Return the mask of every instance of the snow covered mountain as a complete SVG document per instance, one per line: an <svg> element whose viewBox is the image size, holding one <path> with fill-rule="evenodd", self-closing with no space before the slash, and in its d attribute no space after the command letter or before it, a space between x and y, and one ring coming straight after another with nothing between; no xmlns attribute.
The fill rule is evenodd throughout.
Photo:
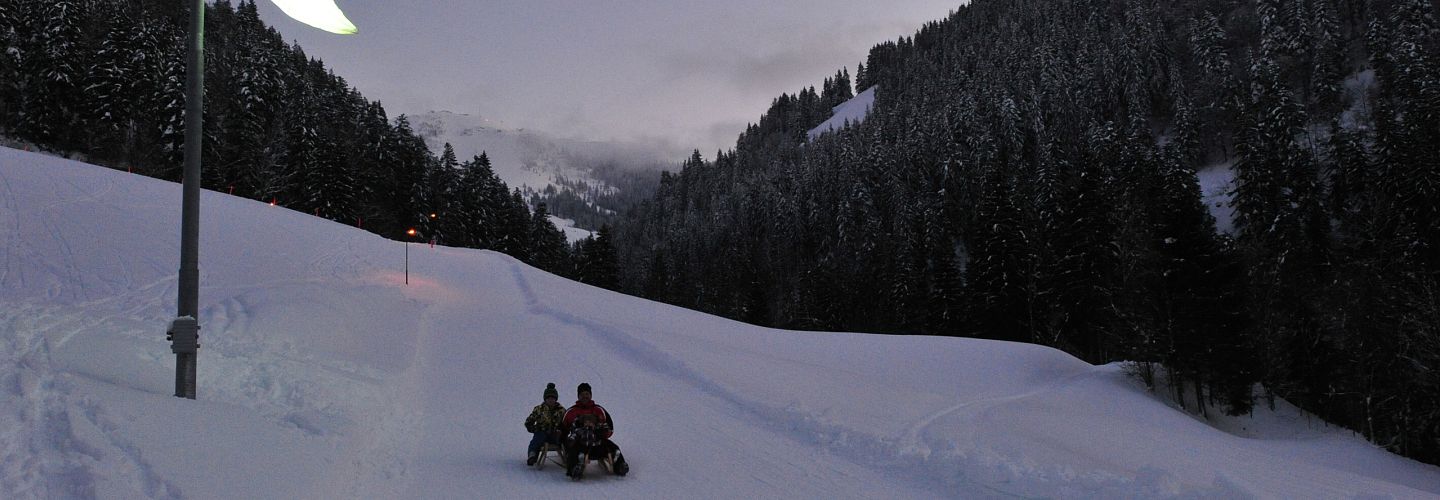
<svg viewBox="0 0 1440 500"><path fill-rule="evenodd" d="M478 116L444 111L433 111L408 117L416 133L423 138L432 152L439 154L445 144L451 144L460 160L465 161L484 152L489 158L498 177L512 188L524 191L533 203L551 187L554 193L569 193L586 202L589 209L611 214L625 207L607 205L599 196L617 194L621 188L613 184L614 179L598 173L602 169L611 173L622 171L640 172L658 177L658 173L669 161L659 149L636 143L591 141L563 138L539 131L511 128L502 123ZM574 217L580 214L560 214L572 218L552 217L552 221L574 242L591 235L592 231L577 227ZM551 205L551 213L564 208ZM649 193L636 193L641 197Z"/></svg>
<svg viewBox="0 0 1440 500"><path fill-rule="evenodd" d="M509 128L505 125L479 116L442 111L433 111L409 117L414 129L437 155L446 143L451 144L461 162L486 151L498 177L512 188L528 187L539 192L549 185L563 186L556 181L563 177L572 182L581 181L604 187L605 181L590 175L595 165L617 163L634 169L653 169L670 161L661 151L640 144L592 141L563 138L539 131Z"/></svg>
<svg viewBox="0 0 1440 500"><path fill-rule="evenodd" d="M504 124L473 115L455 113L447 111L433 111L409 117L413 128L426 142L431 151L438 154L446 143L451 144L460 160L464 161L483 152L489 156L495 172L500 179L513 188L529 187L538 190L553 183L557 175L584 176L584 172L570 166L563 144L545 134L531 131L509 129Z"/></svg>
<svg viewBox="0 0 1440 500"><path fill-rule="evenodd" d="M631 498L1166 498L1433 498L1440 494L1440 469L1388 454L1350 433L1327 427L1280 401L1276 410L1208 423L1164 403L1112 366L1091 366L1057 350L1030 345L968 339L795 332L760 328L566 281L494 252L411 245L405 285L405 244L311 216L215 192L202 193L199 401L171 397L174 365L162 331L173 315L178 263L179 185L8 148L0 151L0 498L503 498L584 495ZM539 471L524 467L524 418L547 382L556 382L567 400L578 382L592 383L597 400L616 416L616 435L633 470L623 478L596 473L575 485L554 468Z"/></svg>

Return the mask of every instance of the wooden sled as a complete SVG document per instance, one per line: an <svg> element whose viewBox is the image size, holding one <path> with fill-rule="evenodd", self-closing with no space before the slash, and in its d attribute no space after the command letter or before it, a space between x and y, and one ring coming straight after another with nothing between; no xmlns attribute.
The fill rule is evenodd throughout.
<svg viewBox="0 0 1440 500"><path fill-rule="evenodd" d="M547 463L551 463L562 468L564 467L564 455L562 446L553 444L547 442L543 444L539 451L534 467L538 470L545 468Z"/></svg>
<svg viewBox="0 0 1440 500"><path fill-rule="evenodd" d="M613 463L614 459L613 455L608 455L596 457L592 457L587 453L581 453L578 458L578 462L581 466L579 473L570 477L574 481L578 481L584 476L585 470L591 461L598 462L605 471L613 474L614 467Z"/></svg>

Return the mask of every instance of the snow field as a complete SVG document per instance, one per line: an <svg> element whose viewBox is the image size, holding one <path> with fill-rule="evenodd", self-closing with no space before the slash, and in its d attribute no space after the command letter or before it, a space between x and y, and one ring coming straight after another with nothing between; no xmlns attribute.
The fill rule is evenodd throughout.
<svg viewBox="0 0 1440 500"><path fill-rule="evenodd" d="M585 494L632 498L934 498L1433 498L1440 495L1440 470L1386 453L1350 434L1308 420L1291 406L1210 424L1177 409L1126 377L1118 366L1091 366L1052 348L967 339L794 332L764 329L573 283L493 252L410 245L410 285L403 284L404 244L292 211L206 191L202 198L200 400L171 397L174 365L162 332L175 312L180 186L59 159L0 148L0 446L0 498L466 498ZM582 380L616 419L616 439L633 468L623 479L592 471L581 484L572 483L556 468L525 468L523 420L547 382L555 382L567 404Z"/></svg>

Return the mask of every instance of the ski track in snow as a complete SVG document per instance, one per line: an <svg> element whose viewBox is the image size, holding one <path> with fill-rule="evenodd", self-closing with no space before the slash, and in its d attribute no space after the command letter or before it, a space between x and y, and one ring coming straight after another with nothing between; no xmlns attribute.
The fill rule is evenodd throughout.
<svg viewBox="0 0 1440 500"><path fill-rule="evenodd" d="M18 251L21 241L19 237L20 219L20 212L16 204L17 197L9 179L3 170L0 170L0 187L3 191L4 196L0 198L4 205L4 214L10 216L0 220L0 237L7 242L3 264L0 268L0 287L10 288L9 279L15 262L18 258ZM25 283L21 282L18 286L23 287Z"/></svg>
<svg viewBox="0 0 1440 500"><path fill-rule="evenodd" d="M62 231L64 224L50 218L50 212L57 207L86 202L95 203L104 195L109 193L115 186L113 179L105 184L99 192L90 192L70 178L64 182L73 190L81 194L77 197L58 200L37 210L44 219L44 227L49 231L51 239L58 245L59 253L63 256L59 269L52 268L52 274L60 276L68 276L68 282L78 285L71 292L71 299L75 301L90 300L90 291L83 276L79 274L81 268L74 247ZM63 292L58 282L53 285L51 299L59 299Z"/></svg>
<svg viewBox="0 0 1440 500"><path fill-rule="evenodd" d="M139 485L141 490L150 498L178 499L185 498L179 487L164 479L156 468L144 459L141 448L123 437L124 430L107 419L101 406L93 401L81 400L79 405L87 422L99 431L112 448L119 451L122 459L130 464L135 476L129 483Z"/></svg>
<svg viewBox="0 0 1440 500"><path fill-rule="evenodd" d="M934 413L916 422L906 431L902 449L908 454L917 454L922 457L927 457L935 451L921 441L920 435L938 420L964 410L992 407L1005 403L1023 400L1042 394L1059 390L1080 379L1093 376L1090 372L1084 372L1051 382L1021 394L1008 395L976 400L970 400Z"/></svg>
<svg viewBox="0 0 1440 500"><path fill-rule="evenodd" d="M1062 392L1075 385L1088 382L1109 383L1107 372L1087 370L1044 383L1023 393L969 401L939 410L915 421L898 436L883 436L829 422L825 417L790 407L777 407L748 398L711 379L670 354L617 328L549 307L535 291L519 263L507 257L510 272L531 314L547 317L577 328L636 367L682 382L731 405L753 423L863 467L878 468L890 476L903 477L941 495L952 496L962 492L966 498L1076 498L1127 497L1140 493L1150 497L1241 498L1256 495L1235 478L1218 477L1211 487L1192 487L1182 494L1167 471L1150 469L1132 477L1103 473L1081 473L1061 467L1036 465L1024 457L1013 457L982 446L958 444L955 436L940 436L929 442L923 438L927 429L943 418L967 411L975 416L967 421L977 426L1005 416L987 417L992 410ZM1317 499L1335 485L1321 477L1313 477ZM1258 463L1274 462L1272 457L1246 449L1241 453Z"/></svg>
<svg viewBox="0 0 1440 500"><path fill-rule="evenodd" d="M103 410L92 401L75 398L73 384L65 379L85 375L56 371L51 353L77 332L94 328L104 321L71 316L34 307L8 311L9 317L2 325L11 333L9 345L13 363L23 370L8 374L4 385L9 386L12 412L0 417L0 423L10 419L12 430L5 433L5 450L0 451L0 468L5 490L43 498L97 498L97 480L120 481L152 498L181 498L178 488L164 480L143 458L139 448L123 437L123 433L105 417ZM92 465L103 462L119 465L108 470L130 471L128 478L97 478ZM52 343L51 336L62 339Z"/></svg>

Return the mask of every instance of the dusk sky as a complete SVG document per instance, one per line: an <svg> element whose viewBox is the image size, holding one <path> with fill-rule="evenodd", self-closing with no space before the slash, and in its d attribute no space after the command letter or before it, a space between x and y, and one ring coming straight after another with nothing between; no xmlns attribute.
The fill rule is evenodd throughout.
<svg viewBox="0 0 1440 500"><path fill-rule="evenodd" d="M441 110L478 115L512 128L531 128L580 139L643 141L677 157L697 147L709 158L716 149L729 149L746 124L757 120L774 97L810 85L817 86L842 66L853 72L874 44L913 34L924 22L941 19L963 2L956 0L617 0L610 1L548 0L505 1L495 0L338 0L338 5L359 28L359 35L335 35L310 28L285 17L271 1L257 2L264 20L335 71L368 98L382 102L391 116Z"/></svg>

